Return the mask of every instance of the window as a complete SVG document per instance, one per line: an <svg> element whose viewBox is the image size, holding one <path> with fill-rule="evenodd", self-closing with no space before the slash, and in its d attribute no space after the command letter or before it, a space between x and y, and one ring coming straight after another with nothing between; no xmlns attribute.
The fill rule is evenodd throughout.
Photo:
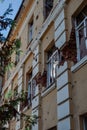
<svg viewBox="0 0 87 130"><path fill-rule="evenodd" d="M86 54L87 56L87 5L81 12L81 14L80 12L76 18L76 33L77 47L77 59L78 61L82 59Z"/></svg>
<svg viewBox="0 0 87 130"><path fill-rule="evenodd" d="M30 105L32 100L32 79L28 81L28 104Z"/></svg>
<svg viewBox="0 0 87 130"><path fill-rule="evenodd" d="M44 14L45 20L47 18L53 6L53 0L44 0Z"/></svg>
<svg viewBox="0 0 87 130"><path fill-rule="evenodd" d="M33 80L34 81L32 78L28 81L28 104L30 105L33 98L35 94L35 88Z"/></svg>
<svg viewBox="0 0 87 130"><path fill-rule="evenodd" d="M0 77L0 94L2 91L3 83L3 79L1 75Z"/></svg>
<svg viewBox="0 0 87 130"><path fill-rule="evenodd" d="M29 24L29 42L31 42L33 38L33 18Z"/></svg>
<svg viewBox="0 0 87 130"><path fill-rule="evenodd" d="M83 122L84 130L87 130L87 115L85 116L84 117Z"/></svg>
<svg viewBox="0 0 87 130"><path fill-rule="evenodd" d="M20 60L20 52L18 52L17 54L16 52L16 57L15 64L17 65Z"/></svg>
<svg viewBox="0 0 87 130"><path fill-rule="evenodd" d="M80 122L81 120L80 124L81 126L81 130L87 130L87 114L83 114L85 115L82 115L80 119L81 119Z"/></svg>
<svg viewBox="0 0 87 130"><path fill-rule="evenodd" d="M17 98L18 94L18 85L14 90L14 98ZM20 103L18 103L15 107L15 108L19 113L20 109ZM20 120L20 115L16 114L17 117L16 118L17 121Z"/></svg>
<svg viewBox="0 0 87 130"><path fill-rule="evenodd" d="M32 99L34 96L35 91L33 85L32 73L32 69L28 74L27 72L27 84L28 96L28 104L31 105Z"/></svg>
<svg viewBox="0 0 87 130"><path fill-rule="evenodd" d="M14 90L14 97L15 99L18 95L18 90L17 86Z"/></svg>
<svg viewBox="0 0 87 130"><path fill-rule="evenodd" d="M18 88L17 86L14 90L14 98L16 99L18 95ZM18 103L15 107L15 108L19 113L20 109L20 103ZM17 113L17 117L20 117L18 115Z"/></svg>
<svg viewBox="0 0 87 130"><path fill-rule="evenodd" d="M7 80L8 80L11 74L10 70L8 70L7 73Z"/></svg>
<svg viewBox="0 0 87 130"><path fill-rule="evenodd" d="M49 51L47 55L48 55L47 62L47 87L52 84L55 80L56 74L56 68L55 64L57 60L58 62L58 50L54 51L53 52L53 47L52 50Z"/></svg>

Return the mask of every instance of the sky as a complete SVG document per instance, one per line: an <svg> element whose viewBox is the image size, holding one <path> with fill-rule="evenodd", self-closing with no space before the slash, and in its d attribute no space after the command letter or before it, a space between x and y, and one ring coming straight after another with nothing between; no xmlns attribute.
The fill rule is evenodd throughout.
<svg viewBox="0 0 87 130"><path fill-rule="evenodd" d="M0 1L0 16L2 16L8 7L10 3L11 5L12 3L12 8L13 10L12 15L8 16L13 19L14 19L14 18L17 13L20 6L22 2L22 0L4 0L2 3L1 0ZM4 36L7 36L7 34L9 30L10 29L4 31Z"/></svg>

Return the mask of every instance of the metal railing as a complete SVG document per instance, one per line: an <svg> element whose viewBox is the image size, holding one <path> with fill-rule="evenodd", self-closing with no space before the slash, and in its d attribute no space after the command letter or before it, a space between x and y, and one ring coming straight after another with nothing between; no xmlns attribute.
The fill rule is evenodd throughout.
<svg viewBox="0 0 87 130"><path fill-rule="evenodd" d="M48 60L47 63L47 87L52 84L55 80L56 72L56 66L55 65L56 61L60 60L59 59L58 54L58 50L56 50L51 56Z"/></svg>

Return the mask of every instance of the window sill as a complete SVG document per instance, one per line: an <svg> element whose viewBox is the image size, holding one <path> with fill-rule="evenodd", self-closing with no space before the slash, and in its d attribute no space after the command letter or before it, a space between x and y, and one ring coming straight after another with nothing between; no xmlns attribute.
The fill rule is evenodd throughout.
<svg viewBox="0 0 87 130"><path fill-rule="evenodd" d="M52 85L44 90L41 95L43 97L47 95L53 90L55 89L55 83L52 84Z"/></svg>
<svg viewBox="0 0 87 130"><path fill-rule="evenodd" d="M87 63L87 56L85 56L85 57L81 59L78 63L71 67L71 71L74 72L76 72L77 71Z"/></svg>

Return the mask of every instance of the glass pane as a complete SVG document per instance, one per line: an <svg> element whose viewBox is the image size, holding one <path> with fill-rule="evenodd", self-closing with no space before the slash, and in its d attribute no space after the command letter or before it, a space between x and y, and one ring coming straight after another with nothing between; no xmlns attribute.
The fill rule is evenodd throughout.
<svg viewBox="0 0 87 130"><path fill-rule="evenodd" d="M35 95L36 85L36 80L33 79L32 82L32 99Z"/></svg>
<svg viewBox="0 0 87 130"><path fill-rule="evenodd" d="M87 16L87 6L85 6L83 10L80 12L76 18L77 24L78 26Z"/></svg>
<svg viewBox="0 0 87 130"><path fill-rule="evenodd" d="M78 25L83 21L85 17L84 16L81 12L77 17L76 19L77 23L77 25Z"/></svg>
<svg viewBox="0 0 87 130"><path fill-rule="evenodd" d="M53 6L53 0L45 0L45 18L47 18Z"/></svg>
<svg viewBox="0 0 87 130"><path fill-rule="evenodd" d="M87 50L87 39L85 39L86 48Z"/></svg>
<svg viewBox="0 0 87 130"><path fill-rule="evenodd" d="M80 27L79 32L78 30L79 36L79 43L80 55L80 59L81 59L87 54L86 43L85 33L84 30L85 30L84 27L84 22Z"/></svg>
<svg viewBox="0 0 87 130"><path fill-rule="evenodd" d="M29 25L29 40L30 42L33 38L33 20Z"/></svg>
<svg viewBox="0 0 87 130"><path fill-rule="evenodd" d="M49 63L49 76L48 74L49 78L49 86L51 84L52 80L51 76L52 78L52 73L51 64L51 60Z"/></svg>
<svg viewBox="0 0 87 130"><path fill-rule="evenodd" d="M87 20L86 18L85 22L86 34L86 39L87 37Z"/></svg>
<svg viewBox="0 0 87 130"><path fill-rule="evenodd" d="M1 76L0 77L0 93L2 90L2 86L3 80Z"/></svg>
<svg viewBox="0 0 87 130"><path fill-rule="evenodd" d="M87 130L87 116L85 116L83 122L84 120L84 130Z"/></svg>
<svg viewBox="0 0 87 130"><path fill-rule="evenodd" d="M28 102L30 105L31 101L31 82L29 82L28 85Z"/></svg>

